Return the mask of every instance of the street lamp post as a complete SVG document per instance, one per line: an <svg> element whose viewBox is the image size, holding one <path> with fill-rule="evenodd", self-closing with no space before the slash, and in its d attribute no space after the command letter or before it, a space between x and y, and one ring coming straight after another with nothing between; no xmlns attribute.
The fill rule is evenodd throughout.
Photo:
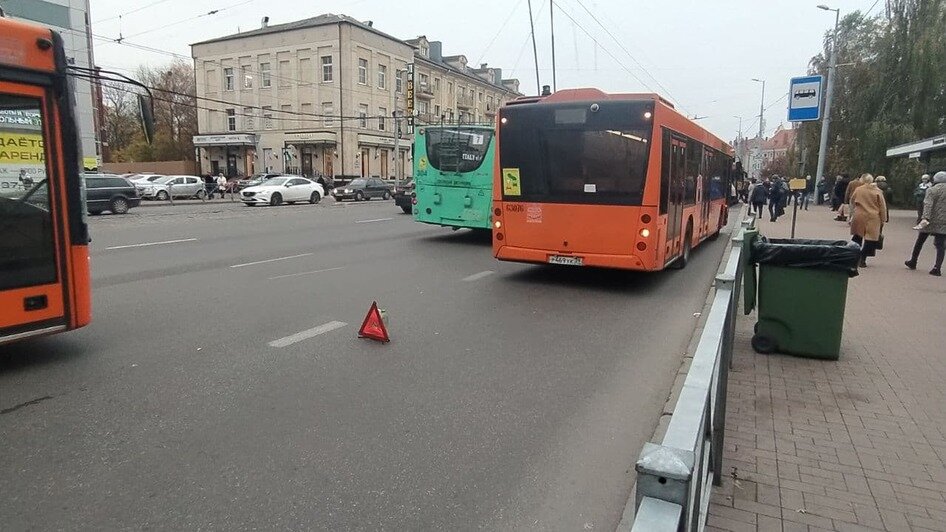
<svg viewBox="0 0 946 532"><path fill-rule="evenodd" d="M833 97L834 81L837 65L839 15L840 9L833 9L825 5L817 5L819 9L827 11L834 11L836 15L835 25L832 37L831 52L830 56L825 100L823 113L819 151L817 165L816 176L816 180L823 177L826 161L828 137L831 117L831 106Z"/></svg>
<svg viewBox="0 0 946 532"><path fill-rule="evenodd" d="M752 81L756 82L761 83L762 87L761 94L760 110L759 119L759 132L758 137L761 141L764 135L764 106L765 84L765 80L753 78Z"/></svg>

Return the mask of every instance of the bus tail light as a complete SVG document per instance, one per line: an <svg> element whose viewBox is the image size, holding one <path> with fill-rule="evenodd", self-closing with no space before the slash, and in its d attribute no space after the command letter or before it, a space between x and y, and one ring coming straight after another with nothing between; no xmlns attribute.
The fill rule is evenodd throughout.
<svg viewBox="0 0 946 532"><path fill-rule="evenodd" d="M496 240L501 241L504 239L504 235L500 232L496 232L495 235Z"/></svg>
<svg viewBox="0 0 946 532"><path fill-rule="evenodd" d="M640 236L643 238L648 238L650 235L650 231L648 228L644 228L639 231Z"/></svg>
<svg viewBox="0 0 946 532"><path fill-rule="evenodd" d="M494 223L494 227L499 230L502 226L502 222L500 220L496 220Z"/></svg>
<svg viewBox="0 0 946 532"><path fill-rule="evenodd" d="M412 203L413 205L417 205L418 202L416 196L414 197L412 197Z"/></svg>
<svg viewBox="0 0 946 532"><path fill-rule="evenodd" d="M648 248L647 247L646 243L642 242L638 242L636 245L636 248L640 251L644 251Z"/></svg>
<svg viewBox="0 0 946 532"><path fill-rule="evenodd" d="M499 217L500 216L502 215L502 210L499 208L495 208L494 211L495 216Z"/></svg>

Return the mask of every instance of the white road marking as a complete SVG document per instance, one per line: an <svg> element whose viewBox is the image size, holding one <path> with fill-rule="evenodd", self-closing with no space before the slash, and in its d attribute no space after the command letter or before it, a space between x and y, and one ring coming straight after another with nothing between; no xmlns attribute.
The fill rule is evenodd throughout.
<svg viewBox="0 0 946 532"><path fill-rule="evenodd" d="M126 245L107 247L106 250L111 250L133 248L154 246L178 243L189 242L193 242L199 240L195 238L189 238L187 239L181 239L165 241L145 243Z"/></svg>
<svg viewBox="0 0 946 532"><path fill-rule="evenodd" d="M381 219L377 219L363 220L357 221L354 223L368 223L386 221L392 220L394 218L379 218Z"/></svg>
<svg viewBox="0 0 946 532"><path fill-rule="evenodd" d="M469 282L476 281L486 277L496 272L490 270L486 270L466 277L462 279L462 281Z"/></svg>
<svg viewBox="0 0 946 532"><path fill-rule="evenodd" d="M287 260L291 259L304 257L313 255L313 253L306 253L302 254L277 258L258 261L253 262L234 265L231 265L230 268L238 268L256 265L274 262Z"/></svg>
<svg viewBox="0 0 946 532"><path fill-rule="evenodd" d="M295 277L313 274L334 271L346 269L343 267L337 267L333 268L330 268L311 271L282 275L267 278L269 280L274 280Z"/></svg>
<svg viewBox="0 0 946 532"><path fill-rule="evenodd" d="M269 342L270 347L282 348L343 327L348 323L337 321L332 321L322 325L288 336Z"/></svg>

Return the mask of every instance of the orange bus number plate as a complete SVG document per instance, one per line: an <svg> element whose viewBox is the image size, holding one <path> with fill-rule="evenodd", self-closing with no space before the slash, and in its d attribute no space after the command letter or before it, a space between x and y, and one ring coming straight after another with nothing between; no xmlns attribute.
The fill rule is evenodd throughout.
<svg viewBox="0 0 946 532"><path fill-rule="evenodd" d="M548 259L548 263L553 264L572 266L583 266L583 258L574 256L565 256L551 255Z"/></svg>

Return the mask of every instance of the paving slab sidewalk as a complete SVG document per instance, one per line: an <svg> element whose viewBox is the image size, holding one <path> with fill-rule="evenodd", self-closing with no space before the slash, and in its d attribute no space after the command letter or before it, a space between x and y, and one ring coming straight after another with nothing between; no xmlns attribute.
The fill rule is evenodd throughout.
<svg viewBox="0 0 946 532"><path fill-rule="evenodd" d="M885 231L885 247L849 284L841 358L837 361L813 360L783 355L758 355L749 347L755 313L738 320L733 370L730 375L722 487L714 488L707 525L707 530L744 531L802 531L923 530L946 531L946 278L929 276L934 251L929 240L915 272L904 267L914 241L915 212L894 210ZM849 225L835 221L827 208L814 205L798 214L797 238L849 239ZM759 227L763 236L789 237L792 211L774 223L763 219Z"/></svg>

